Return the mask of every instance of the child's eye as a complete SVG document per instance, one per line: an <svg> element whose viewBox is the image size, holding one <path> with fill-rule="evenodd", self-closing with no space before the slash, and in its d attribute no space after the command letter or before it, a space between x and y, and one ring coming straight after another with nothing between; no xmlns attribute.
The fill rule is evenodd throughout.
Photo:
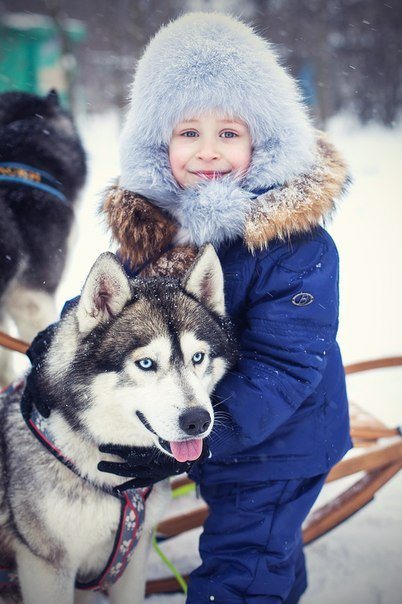
<svg viewBox="0 0 402 604"><path fill-rule="evenodd" d="M144 358L135 362L136 366L138 367L144 371L147 371L156 370L156 365L154 361L152 359L148 358Z"/></svg>
<svg viewBox="0 0 402 604"><path fill-rule="evenodd" d="M186 131L182 133L182 137L183 136L191 138L198 136L198 134L197 132L193 130L194 131L189 130L191 131Z"/></svg>
<svg viewBox="0 0 402 604"><path fill-rule="evenodd" d="M234 138L238 136L235 132L229 131L225 131L220 135L224 138Z"/></svg>

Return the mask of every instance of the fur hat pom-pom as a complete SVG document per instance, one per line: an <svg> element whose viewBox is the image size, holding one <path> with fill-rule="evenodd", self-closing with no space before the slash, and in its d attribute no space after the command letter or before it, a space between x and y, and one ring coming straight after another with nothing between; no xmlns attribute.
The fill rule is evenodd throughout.
<svg viewBox="0 0 402 604"><path fill-rule="evenodd" d="M219 245L224 241L232 240L243 235L246 217L250 207L250 193L241 188L237 182L232 179L222 179L210 181L185 190L180 196L180 205L176 217L182 225L188 232L191 243L199 246L209 242L215 245Z"/></svg>

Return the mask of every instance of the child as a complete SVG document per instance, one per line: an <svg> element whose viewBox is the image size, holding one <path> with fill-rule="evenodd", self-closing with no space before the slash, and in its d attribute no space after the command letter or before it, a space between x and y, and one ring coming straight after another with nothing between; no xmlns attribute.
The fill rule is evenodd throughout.
<svg viewBox="0 0 402 604"><path fill-rule="evenodd" d="M240 345L240 362L217 386L216 426L210 441L211 457L190 470L211 510L200 541L201 566L191 574L187 603L296 603L307 586L300 527L320 491L329 470L351 447L344 374L336 337L338 321L338 257L334 243L321 225L334 208L334 199L342 193L346 180L346 168L333 147L312 128L294 81L278 63L271 46L241 22L220 14L195 13L186 15L162 29L149 44L137 68L128 116L121 140L121 176L118 184L107 192L103 208L128 273L182 275L191 263L199 246L208 241L215 245L224 269L227 312L236 324Z"/></svg>

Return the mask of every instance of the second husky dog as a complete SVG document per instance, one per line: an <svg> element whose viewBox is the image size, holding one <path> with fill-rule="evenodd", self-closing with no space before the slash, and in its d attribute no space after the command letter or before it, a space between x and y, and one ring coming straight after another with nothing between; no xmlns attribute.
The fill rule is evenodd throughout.
<svg viewBox="0 0 402 604"><path fill-rule="evenodd" d="M44 97L20 91L0 93L0 330L8 332L12 321L17 328L19 337L28 342L57 316L54 296L66 263L69 238L73 227L76 202L86 177L86 157L80 138L70 113L62 108L56 91L52 90ZM0 384L8 385L15 376L10 353L0 349Z"/></svg>
<svg viewBox="0 0 402 604"><path fill-rule="evenodd" d="M114 604L143 602L146 557L152 528L157 522L166 504L167 487L166 480L152 488L117 494L112 490L123 481L117 476L100 472L96 467L103 456L97 447L105 443L133 446L155 446L161 455L173 455L178 461L195 460L200 456L203 441L212 431L214 415L209 394L235 358L231 328L224 316L223 277L219 261L212 246L206 246L183 281L166 278L129 280L113 254L107 253L99 256L86 281L78 305L70 310L60 322L39 374L39 382L52 412L47 420L34 411L23 419L20 409L22 386L15 385L0 397L0 473L4 478L0 486L0 567L11 582L0 590L4 602L15 602L21 596L25 604L73 604L75 587L106 587ZM13 582L13 571L17 573L20 592ZM123 574L124 564L131 555L131 560Z"/></svg>

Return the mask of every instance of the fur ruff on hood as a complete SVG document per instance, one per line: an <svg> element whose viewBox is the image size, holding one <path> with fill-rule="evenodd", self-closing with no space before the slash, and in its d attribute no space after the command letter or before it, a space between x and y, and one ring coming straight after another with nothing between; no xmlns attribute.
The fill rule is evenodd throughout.
<svg viewBox="0 0 402 604"><path fill-rule="evenodd" d="M242 237L251 252L266 247L273 238L284 239L294 233L307 231L331 213L335 197L339 195L346 178L345 166L332 147L313 128L294 80L279 63L271 45L242 22L220 13L190 13L163 27L150 42L138 64L132 89L130 106L120 142L121 170L119 186L110 190L104 204L104 211L123 258L135 266L141 265L171 244L195 248L209 241L215 245ZM241 118L249 128L252 145L251 163L245 175L231 173L217 180L202 182L193 187L181 188L173 177L168 152L173 129L178 122L212 112L223 117Z"/></svg>
<svg viewBox="0 0 402 604"><path fill-rule="evenodd" d="M120 186L146 197L171 214L183 224L181 202L193 206L190 192L189 200L172 176L168 155L168 148L174 127L182 120L195 118L206 112L213 112L223 117L241 118L250 130L253 148L252 160L247 172L236 187L228 180L228 193L233 201L245 202L247 198L243 191L264 190L282 184L310 170L315 160L315 135L295 81L279 63L270 43L255 33L251 27L226 15L217 13L190 13L163 27L150 42L138 64L132 89L130 105L120 143L121 169ZM206 240L218 243L219 237L213 230L205 237L198 235L195 239L198 244ZM240 230L247 207L234 219L234 229ZM203 212L194 216L194 209L191 219L205 226L205 216Z"/></svg>
<svg viewBox="0 0 402 604"><path fill-rule="evenodd" d="M267 248L273 240L285 240L298 233L306 233L325 221L335 209L335 201L343 192L348 181L346 165L335 149L327 140L323 133L318 133L316 141L315 164L308 172L294 178L285 184L247 201L243 227L238 233L243 239L244 243L252 253ZM181 245L162 253L170 245L181 241L183 226L169 214L142 196L125 189L119 183L110 187L106 192L102 209L113 237L118 244L121 257L133 267L138 267L154 258L158 258L157 264L150 265L145 274L180 274L184 272L196 255L196 243L189 235L190 246ZM208 188L211 184L219 202L227 193L227 183L218 180L207 184L203 190L209 205ZM213 211L218 212L222 204L216 203ZM170 268L175 265L174 271Z"/></svg>

